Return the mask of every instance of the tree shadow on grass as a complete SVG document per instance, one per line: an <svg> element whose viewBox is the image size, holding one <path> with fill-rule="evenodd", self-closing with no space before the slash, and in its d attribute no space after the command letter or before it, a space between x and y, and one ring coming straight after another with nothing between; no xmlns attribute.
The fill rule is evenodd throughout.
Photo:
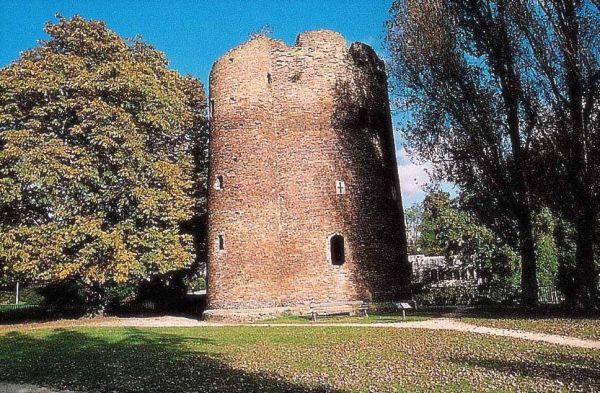
<svg viewBox="0 0 600 393"><path fill-rule="evenodd" d="M120 330L116 335L112 329L97 330L90 334L69 330L58 329L43 334L12 332L0 336L0 381L30 383L53 388L92 392L286 392L336 392L331 388L319 386L309 386L287 381L277 375L264 373L254 373L234 368L228 364L224 358L212 350L218 343L210 339L198 336L160 333L146 330L130 329ZM190 346L199 344L202 349L190 350Z"/></svg>
<svg viewBox="0 0 600 393"><path fill-rule="evenodd" d="M453 358L452 362L461 365L467 365L471 367L478 367L501 372L504 374L521 376L526 377L538 377L559 382L566 385L573 384L580 386L584 386L586 391L595 391L600 389L600 370L598 367L598 359L583 356L576 354L547 354L547 359L545 355L543 360L537 360L534 358L527 360L507 360L488 357L476 358L467 356L458 358Z"/></svg>

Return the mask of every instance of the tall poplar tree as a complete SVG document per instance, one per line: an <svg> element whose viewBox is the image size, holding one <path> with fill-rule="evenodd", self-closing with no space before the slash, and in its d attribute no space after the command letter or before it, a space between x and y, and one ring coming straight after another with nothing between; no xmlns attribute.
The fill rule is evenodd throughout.
<svg viewBox="0 0 600 393"><path fill-rule="evenodd" d="M465 196L465 204L477 213L478 218L520 251L522 269L522 304L533 307L537 302L536 258L532 221L533 205L529 176L530 138L537 122L528 93L529 88L520 76L515 49L512 45L514 30L511 25L506 3L502 1L398 0L393 5L391 19L388 23L387 43L391 58L391 72L396 89L410 110L410 120L404 131L409 145L422 157L433 162L438 176L459 185Z"/></svg>
<svg viewBox="0 0 600 393"><path fill-rule="evenodd" d="M399 0L394 3L392 18L388 25L388 41L392 59L392 72L414 115L412 123L406 129L409 142L421 155L435 162L439 175L458 184L468 197L467 204L501 236L509 236L515 227L521 252L523 300L524 304L534 304L536 264L531 219L533 211L548 206L575 227L576 265L573 275L574 288L568 300L576 308L598 308L598 272L594 247L600 212L600 108L600 2L593 0Z"/></svg>
<svg viewBox="0 0 600 393"><path fill-rule="evenodd" d="M522 38L519 51L525 74L532 82L540 108L540 128L532 143L536 161L535 170L536 190L543 200L575 228L575 267L571 276L562 279L573 282L573 288L566 300L575 308L600 308L598 289L598 257L595 248L599 240L595 232L600 228L600 105L600 2L596 0L517 0L514 6L513 18Z"/></svg>

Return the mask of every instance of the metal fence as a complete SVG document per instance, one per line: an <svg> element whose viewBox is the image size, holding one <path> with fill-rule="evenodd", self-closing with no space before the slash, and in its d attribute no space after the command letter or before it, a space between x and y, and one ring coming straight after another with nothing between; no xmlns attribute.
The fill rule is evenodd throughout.
<svg viewBox="0 0 600 393"><path fill-rule="evenodd" d="M17 311L28 310L34 310L42 308L43 307L39 305L29 304L4 304L0 305L0 314L4 313L8 313Z"/></svg>
<svg viewBox="0 0 600 393"><path fill-rule="evenodd" d="M540 287L538 291L539 302L543 304L559 304L564 302L565 298L563 294L554 287Z"/></svg>
<svg viewBox="0 0 600 393"><path fill-rule="evenodd" d="M514 305L518 304L520 296L520 289L516 287L482 288L475 286L451 286L447 287L435 287L425 289L414 295L415 300L419 305L426 306L450 306L473 305ZM540 304L559 304L564 300L564 296L553 287L539 287L539 297Z"/></svg>
<svg viewBox="0 0 600 393"><path fill-rule="evenodd" d="M5 322L14 322L23 321L44 319L60 317L78 317L84 315L85 311L81 306L49 306L33 304L6 304L4 305L0 305L0 323Z"/></svg>

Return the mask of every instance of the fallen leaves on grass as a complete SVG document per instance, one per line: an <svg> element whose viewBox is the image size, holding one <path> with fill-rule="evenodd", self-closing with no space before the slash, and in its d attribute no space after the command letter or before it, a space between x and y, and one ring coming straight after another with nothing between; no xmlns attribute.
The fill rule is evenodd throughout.
<svg viewBox="0 0 600 393"><path fill-rule="evenodd" d="M307 391L324 392L347 391L372 392L417 391L600 391L600 351L569 348L505 338L455 332L405 329L332 328L316 327L231 327L148 329L116 328L107 329L97 328L42 330L0 334L0 380L37 383L49 386L92 392L303 392Z"/></svg>

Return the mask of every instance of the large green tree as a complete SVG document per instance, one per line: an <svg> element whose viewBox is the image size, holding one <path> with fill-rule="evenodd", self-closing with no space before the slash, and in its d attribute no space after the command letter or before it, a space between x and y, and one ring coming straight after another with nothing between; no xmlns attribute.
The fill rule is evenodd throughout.
<svg viewBox="0 0 600 393"><path fill-rule="evenodd" d="M190 222L204 210L204 201L201 197L205 174L207 135L203 86L199 81L168 69L166 56L138 38L127 42L99 21L90 21L78 16L68 19L58 16L58 23L48 23L44 29L51 38L32 50L24 52L19 59L0 71L0 264L4 275L41 282L76 281L85 287L95 305L101 306L104 289L118 283L136 283L156 275L190 266L194 260L193 236L182 230L182 224Z"/></svg>
<svg viewBox="0 0 600 393"><path fill-rule="evenodd" d="M456 257L465 262L470 261L476 265L480 275L486 285L509 285L518 260L518 254L471 214L463 209L460 205L459 198L451 199L449 193L438 191L432 191L424 198L422 220L418 227L419 237L416 243L421 251L427 255L444 255L448 259Z"/></svg>

